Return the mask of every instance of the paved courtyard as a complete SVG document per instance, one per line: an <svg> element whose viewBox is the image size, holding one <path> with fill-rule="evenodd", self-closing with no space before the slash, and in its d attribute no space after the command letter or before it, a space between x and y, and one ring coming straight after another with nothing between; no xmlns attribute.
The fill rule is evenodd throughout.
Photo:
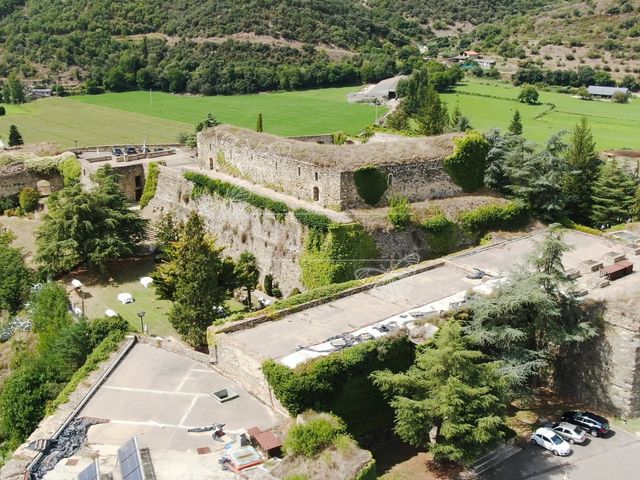
<svg viewBox="0 0 640 480"><path fill-rule="evenodd" d="M617 428L612 436L605 438L589 438L588 443L572 446L573 452L569 457L558 457L538 446L526 445L522 451L482 475L481 480L607 480L630 480L640 478L638 472L640 468L640 437Z"/></svg>
<svg viewBox="0 0 640 480"><path fill-rule="evenodd" d="M135 434L141 446L153 449L188 450L209 445L212 441L210 433L187 433L188 428L218 423L225 423L227 432L256 426L267 429L278 424L282 419L270 409L233 382L211 370L207 366L184 357L146 344L138 344L132 349L84 408L78 415L108 419L109 423L94 426L89 430L88 443L93 444L120 445ZM239 398L220 404L210 393L221 388L231 388L239 394Z"/></svg>

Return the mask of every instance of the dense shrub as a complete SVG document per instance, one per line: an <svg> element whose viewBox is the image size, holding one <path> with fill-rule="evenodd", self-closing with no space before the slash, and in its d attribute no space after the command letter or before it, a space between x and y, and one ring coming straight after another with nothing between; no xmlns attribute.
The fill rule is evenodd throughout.
<svg viewBox="0 0 640 480"><path fill-rule="evenodd" d="M158 164L154 162L149 164L147 177L142 195L139 202L140 208L145 208L154 197L156 193L158 180L159 170Z"/></svg>
<svg viewBox="0 0 640 480"><path fill-rule="evenodd" d="M484 184L484 177L487 166L487 155L491 147L490 143L485 139L483 135L475 131L471 131L461 138L455 138L454 141L456 146L453 154L444 160L444 166L447 172L456 184L463 188L464 192L471 192L481 188Z"/></svg>
<svg viewBox="0 0 640 480"><path fill-rule="evenodd" d="M35 211L38 205L39 198L39 194L37 190L29 187L25 187L20 191L19 196L19 204L22 210L27 213Z"/></svg>
<svg viewBox="0 0 640 480"><path fill-rule="evenodd" d="M412 213L411 206L406 196L396 195L390 199L390 207L388 213L389 220L396 230L403 230L410 222Z"/></svg>
<svg viewBox="0 0 640 480"><path fill-rule="evenodd" d="M271 274L267 274L264 276L263 285L264 291L267 295L272 296L273 294L273 277Z"/></svg>
<svg viewBox="0 0 640 480"><path fill-rule="evenodd" d="M69 186L79 181L81 172L81 167L80 163L78 159L74 157L69 157L59 162L58 169L63 178L64 185Z"/></svg>
<svg viewBox="0 0 640 480"><path fill-rule="evenodd" d="M0 214L4 214L8 210L13 210L19 206L18 196L16 195L10 196L0 197Z"/></svg>
<svg viewBox="0 0 640 480"><path fill-rule="evenodd" d="M372 460L363 467L356 475L353 480L375 480L378 478L377 473L377 468L376 461L372 459Z"/></svg>
<svg viewBox="0 0 640 480"><path fill-rule="evenodd" d="M460 214L457 219L460 227L468 234L480 236L490 230L512 230L517 229L525 225L528 219L528 213L525 205L516 201L503 204L496 203L480 207Z"/></svg>
<svg viewBox="0 0 640 480"><path fill-rule="evenodd" d="M299 208L294 211L295 218L302 224L311 230L314 230L318 232L325 233L328 231L329 226L332 222L327 216Z"/></svg>
<svg viewBox="0 0 640 480"><path fill-rule="evenodd" d="M387 177L379 168L374 165L369 164L358 168L353 172L353 176L357 191L360 197L369 205L373 206L377 204L384 194L388 187Z"/></svg>
<svg viewBox="0 0 640 480"><path fill-rule="evenodd" d="M234 200L240 200L260 209L271 211L278 221L283 221L289 210L288 206L284 202L275 201L269 198L258 195L248 190L233 184L214 179L205 175L193 172L188 172L183 175L186 179L194 183L193 196L197 197L203 194L216 194L223 198L228 198Z"/></svg>
<svg viewBox="0 0 640 480"><path fill-rule="evenodd" d="M443 212L438 212L422 222L420 226L426 235L431 254L435 257L449 253L457 243L458 237L458 227L454 222L447 218Z"/></svg>
<svg viewBox="0 0 640 480"><path fill-rule="evenodd" d="M297 424L290 429L284 444L285 451L289 454L310 457L314 456L333 444L337 437L345 432L345 426L341 419L334 416L326 415L313 418L302 424Z"/></svg>
<svg viewBox="0 0 640 480"><path fill-rule="evenodd" d="M393 413L385 399L369 378L369 374L375 370L387 368L395 372L406 370L413 362L415 356L414 345L405 336L391 336L379 340L366 342L326 357L320 358L304 364L293 370L270 359L263 364L263 372L276 397L292 415L297 415L308 409L324 412L332 412L343 419L349 432L358 440L366 439L372 433L385 431L392 428ZM304 293L293 298L301 297Z"/></svg>

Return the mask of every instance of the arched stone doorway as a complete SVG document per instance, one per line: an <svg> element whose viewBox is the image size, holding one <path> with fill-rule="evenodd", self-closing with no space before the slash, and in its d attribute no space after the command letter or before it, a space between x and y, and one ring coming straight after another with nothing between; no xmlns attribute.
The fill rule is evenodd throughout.
<svg viewBox="0 0 640 480"><path fill-rule="evenodd" d="M214 161L212 157L209 157L209 169L212 170L214 169Z"/></svg>
<svg viewBox="0 0 640 480"><path fill-rule="evenodd" d="M313 189L313 200L315 201L319 201L319 188L316 186L314 186Z"/></svg>
<svg viewBox="0 0 640 480"><path fill-rule="evenodd" d="M49 181L45 180L39 180L36 184L36 188L38 192L41 196L49 196L52 192L51 188L51 184Z"/></svg>

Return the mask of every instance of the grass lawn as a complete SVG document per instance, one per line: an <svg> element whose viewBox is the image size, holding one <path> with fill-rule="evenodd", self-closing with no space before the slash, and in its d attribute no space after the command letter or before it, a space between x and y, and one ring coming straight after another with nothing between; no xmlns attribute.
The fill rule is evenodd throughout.
<svg viewBox="0 0 640 480"><path fill-rule="evenodd" d="M15 124L21 132L26 143L34 143L48 141L57 143L64 147L72 147L77 139L79 146L87 145L143 143L147 137L151 143L175 143L179 133L193 131L193 125L149 116L142 114L113 109L76 101L68 97L64 98L53 97L34 101L23 105L4 105L8 114L0 117L0 135L6 142L10 125Z"/></svg>
<svg viewBox="0 0 640 480"><path fill-rule="evenodd" d="M563 130L571 130L582 116L586 116L590 122L599 151L618 147L640 149L640 99L634 97L628 104L618 104L611 102L580 100L569 95L552 92L540 92L540 105L533 106L520 103L516 100L520 88L503 82L484 80L468 79L453 92L444 94L443 98L448 104L451 111L457 101L463 114L469 117L473 127L480 130L486 130L494 127L507 128L516 109L520 111L523 119L524 135L528 138L539 143L546 141L553 133ZM553 103L556 108L550 111L548 103Z"/></svg>
<svg viewBox="0 0 640 480"><path fill-rule="evenodd" d="M332 133L338 131L357 133L375 120L376 107L362 104L348 104L346 100L348 92L358 91L359 87L341 87L300 91L227 96L196 96L176 95L160 92L149 93L141 91L70 97L72 101L82 104L110 108L188 124L192 126L211 113L222 122L255 130L258 114L263 113L263 127L265 132L286 136ZM381 107L376 110L379 116L387 110Z"/></svg>

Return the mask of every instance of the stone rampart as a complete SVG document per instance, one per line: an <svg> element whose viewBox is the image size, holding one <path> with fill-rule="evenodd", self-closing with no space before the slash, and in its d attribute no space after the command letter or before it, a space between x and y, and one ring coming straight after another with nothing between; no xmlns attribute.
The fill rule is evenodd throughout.
<svg viewBox="0 0 640 480"><path fill-rule="evenodd" d="M204 218L208 231L215 236L218 244L225 247L224 254L237 258L243 251L249 251L257 257L262 279L266 273L271 273L285 295L296 287L301 288L301 271L299 265L299 259L304 247L305 229L290 212L283 221L278 221L271 212L258 209L242 201L243 192L239 191L238 201L220 198L216 196L204 195L196 199L191 199L192 184L183 177L182 173L160 165L157 192L149 207L158 214L174 211L178 218L185 219L192 210L196 210Z"/></svg>
<svg viewBox="0 0 640 480"><path fill-rule="evenodd" d="M342 208L341 197L341 177L339 172L301 161L276 153L267 146L255 149L245 145L238 139L228 140L219 139L215 142L199 142L198 155L201 168L218 171L258 183L277 191L285 192L299 199L310 201L316 201L321 205L328 208Z"/></svg>
<svg viewBox="0 0 640 480"><path fill-rule="evenodd" d="M125 195L131 202L135 202L139 201L143 191L145 182L145 164L122 165L118 164L112 166L116 172L120 175L119 182ZM97 172L105 164L93 163L85 160L81 160L81 175L80 179L81 183L85 189L89 189L93 188L93 183L90 177Z"/></svg>
<svg viewBox="0 0 640 480"><path fill-rule="evenodd" d="M7 166L0 167L0 197L16 195L24 188L28 187L33 188L38 188L38 181L45 181L50 183L50 189L47 193L60 190L63 186L63 181L61 175L57 172L46 175L40 174L29 170L26 165L19 163Z"/></svg>

